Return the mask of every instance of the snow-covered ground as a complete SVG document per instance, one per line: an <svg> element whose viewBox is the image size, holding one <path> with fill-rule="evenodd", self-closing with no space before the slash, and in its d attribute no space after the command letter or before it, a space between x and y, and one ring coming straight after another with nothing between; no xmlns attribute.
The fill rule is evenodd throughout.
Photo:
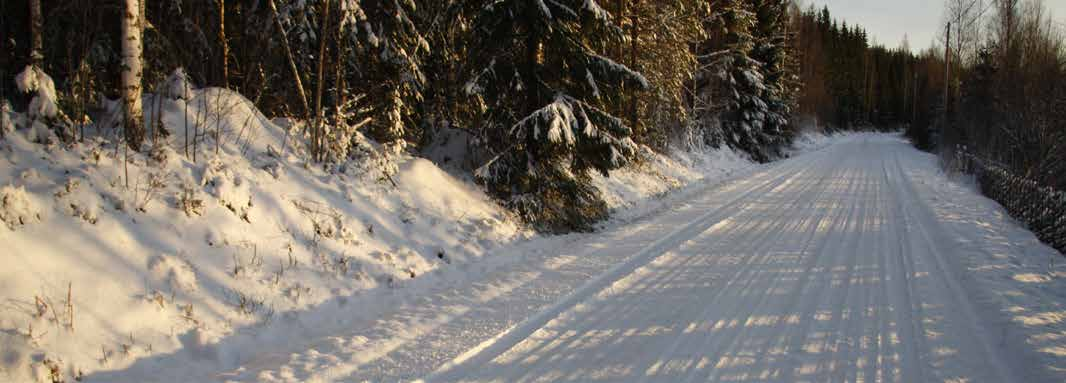
<svg viewBox="0 0 1066 383"><path fill-rule="evenodd" d="M0 263L0 381L51 381L52 374L69 381L79 377L92 381L207 381L223 379L219 372L258 371L253 380L283 379L289 373L269 370L320 344L334 345L333 353L305 363L309 370L347 351L372 361L401 348L405 339L426 334L449 315L433 311L434 318L418 324L405 313L436 294L490 280L496 268L525 269L586 235L539 238L468 181L426 160L389 152L369 142L350 149L364 152L360 158L325 169L306 163L297 139L290 137L301 127L266 119L241 95L220 89L191 90L178 87L181 98L144 96L149 129L160 123L170 134L159 149L142 156L109 144L112 130L88 126L86 143L65 148L44 126L6 131L0 142ZM616 171L616 177L596 180L619 217L610 227L666 206L665 192L755 166L727 149L668 157L651 153L640 166ZM187 133L201 136L195 161L186 154ZM28 127L29 116L6 111L5 121ZM310 374L293 372L289 380L306 380ZM352 332L366 334L335 343ZM489 299L473 292L468 300ZM350 370L361 365L336 363ZM499 329L486 327L486 337ZM107 115L97 125L108 126Z"/></svg>
<svg viewBox="0 0 1066 383"><path fill-rule="evenodd" d="M350 161L327 171L305 163L283 123L268 121L239 94L217 89L196 90L186 109L183 101L146 97L145 105L162 105L162 122L171 134L163 148L146 155L131 155L129 166L122 165L127 150L110 145L90 127L87 143L64 149L34 129L10 132L0 142L0 183L6 227L1 228L0 317L3 374L19 382L57 370L69 378L97 371L123 369L144 358L176 352L222 362L240 354L216 344L264 329L260 335L289 339L284 333L268 335L271 322L370 291L399 289L417 277L447 265L474 262L499 247L533 235L475 186L458 180L426 160L400 155L387 157L370 143L360 150L373 151L361 160L383 160L384 166ZM185 115L202 135L221 130L224 137L217 150L210 138L199 146L197 162L184 155Z"/></svg>

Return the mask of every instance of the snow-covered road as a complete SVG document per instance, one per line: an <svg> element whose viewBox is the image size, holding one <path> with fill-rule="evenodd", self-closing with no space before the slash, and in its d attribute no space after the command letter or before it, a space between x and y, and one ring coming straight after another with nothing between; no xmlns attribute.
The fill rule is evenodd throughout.
<svg viewBox="0 0 1066 383"><path fill-rule="evenodd" d="M503 255L420 279L408 288L359 297L308 314L288 316L249 340L221 341L214 352L154 358L127 369L92 377L103 381L235 381L296 382L408 381L421 378L430 382L768 382L1054 382L1066 380L1066 267L1048 261L1060 256L1009 219L996 204L944 176L930 155L918 152L897 135L863 134L846 137L830 147L742 173L718 183L697 186L663 199L663 209L597 234L557 237L528 242Z"/></svg>
<svg viewBox="0 0 1066 383"><path fill-rule="evenodd" d="M450 363L428 381L525 382L548 381L721 382L805 381L878 382L1012 382L1042 375L1016 368L1041 367L1039 357L1011 351L1003 322L976 302L979 295L959 267L960 246L972 239L941 223L935 211L920 198L921 181L910 175L913 168L929 172L929 160L893 136L867 136L770 168L716 192L697 197L670 224L674 229L605 282L572 296L560 306Z"/></svg>

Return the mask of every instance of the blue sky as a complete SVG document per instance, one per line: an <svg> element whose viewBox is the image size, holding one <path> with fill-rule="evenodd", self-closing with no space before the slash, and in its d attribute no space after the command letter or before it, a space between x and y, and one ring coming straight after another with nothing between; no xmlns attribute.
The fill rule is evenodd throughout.
<svg viewBox="0 0 1066 383"><path fill-rule="evenodd" d="M849 24L856 23L862 24L876 41L888 47L897 47L906 33L913 50L921 50L933 45L935 36L940 30L940 23L943 13L943 1L939 0L804 0L804 10L810 3L819 8L826 4L835 18L846 20ZM1066 23L1066 0L1045 0L1044 4L1060 23Z"/></svg>

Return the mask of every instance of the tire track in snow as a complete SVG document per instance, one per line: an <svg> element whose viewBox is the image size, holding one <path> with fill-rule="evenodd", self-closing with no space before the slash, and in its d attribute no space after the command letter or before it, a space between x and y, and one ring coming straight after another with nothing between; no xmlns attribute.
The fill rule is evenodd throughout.
<svg viewBox="0 0 1066 383"><path fill-rule="evenodd" d="M609 274L613 281L588 284L567 301L437 371L429 381L631 381L648 382L713 381L834 381L918 382L935 380L1016 381L999 354L991 349L983 327L946 256L952 235L925 210L899 159L904 144L896 137L871 135L805 157L803 162L786 162L730 194L735 197L664 240L653 254L647 249L623 270Z"/></svg>
<svg viewBox="0 0 1066 383"><path fill-rule="evenodd" d="M694 257L679 257L684 261L678 264L669 264L671 272L658 276L651 274L637 275L640 271L650 267L655 267L657 261L671 254L670 250L636 271L629 276L646 277L626 284L631 285L644 286L639 289L630 289L626 291L631 295L638 295L667 282L674 281L676 276L683 274L685 266L691 265L699 259ZM613 318L624 317L630 312L642 308L638 302L632 302L613 308L609 306L607 311L590 312L585 310L580 310L581 315L592 315L600 321L587 321L579 327L567 330L578 333L586 331L595 326ZM540 351L549 345L551 349L561 349L573 347L576 342L581 342L580 338L572 337L561 343L541 344L539 348L525 351L530 352ZM752 223L747 226L739 225L725 225L725 232L751 232ZM709 232L714 232L724 221L716 224L706 231L696 236L696 238ZM614 285L624 282L621 279L602 291L610 292ZM529 375L537 375L537 370L528 372ZM569 312L565 312L559 315L565 318ZM692 242L690 238L684 241L685 243ZM646 278L650 275L656 278ZM678 247L685 246L681 243Z"/></svg>
<svg viewBox="0 0 1066 383"><path fill-rule="evenodd" d="M709 355L708 361L722 360L724 354L735 354L735 347L737 339L743 339L747 334L751 327L746 327L741 331L735 332L733 336L719 340L715 338L708 338L706 342L698 348L703 349L721 349L718 353ZM740 317L750 318L753 313L762 308L766 299L770 296L765 294L760 297L760 301L751 307L751 310L739 316ZM807 189L820 191L825 189L823 182L832 172L825 172L817 181L808 183L811 187ZM803 201L808 199L809 195L806 190L802 193L798 193L789 207L794 208ZM698 377L705 379L698 370L692 370L684 381L689 382L695 381ZM768 230L762 233L763 244L772 244L772 241L766 240L776 232ZM725 237L724 240L740 243L746 243L746 241ZM729 348L712 347L725 341ZM757 278L750 278L747 283L754 283L758 281ZM766 290L775 290L777 285L776 280L772 287ZM710 312L710 310L701 316L706 318ZM782 208L781 211L787 212L788 208ZM757 248L753 254L760 254ZM819 257L811 257L814 261ZM794 289L797 293L800 289ZM714 343L710 342L715 339ZM711 374L713 377L713 370Z"/></svg>
<svg viewBox="0 0 1066 383"><path fill-rule="evenodd" d="M1003 363L1005 359L984 335L990 333L975 309L969 297L963 290L952 268L940 247L945 239L959 237L945 235L944 229L931 214L929 206L914 196L918 195L912 179L908 176L900 163L899 152L895 150L892 157L896 173L903 182L899 182L901 191L898 195L911 197L909 203L904 204L904 212L916 225L921 247L927 250L934 275L928 280L938 282L942 287L940 291L947 291L950 296L939 304L946 309L950 305L951 309L942 310L946 314L952 314L953 330L959 331L956 326L964 326L968 333L976 336L955 338L966 343L966 349L976 348L980 351L981 361L966 361L976 369L983 369L985 374L998 381L1017 381L1012 370ZM932 237L933 233L942 241L938 243ZM913 207L919 207L918 214Z"/></svg>
<svg viewBox="0 0 1066 383"><path fill-rule="evenodd" d="M465 366L485 363L517 344L566 310L576 305L581 300L592 295L639 268L653 259L680 245L684 240L692 238L709 229L734 212L737 206L745 204L748 197L778 188L787 180L810 169L799 161L791 160L764 171L746 180L748 182L757 182L721 206L705 214L692 223L677 230L649 246L625 263L592 280L558 303L511 329L486 342L443 366L424 380L429 381L447 381L457 379L451 372L461 370ZM784 171L794 169L800 173L794 174Z"/></svg>

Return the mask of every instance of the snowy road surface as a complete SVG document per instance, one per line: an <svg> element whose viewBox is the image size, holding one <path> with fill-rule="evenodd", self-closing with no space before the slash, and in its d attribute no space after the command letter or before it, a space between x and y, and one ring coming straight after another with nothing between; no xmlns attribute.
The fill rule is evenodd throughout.
<svg viewBox="0 0 1066 383"><path fill-rule="evenodd" d="M823 152L761 172L726 189L691 201L691 213L669 223L674 230L634 260L638 267L570 302L574 304L491 342L442 370L433 380L493 382L560 381L717 382L805 381L996 382L1020 381L997 326L986 322L972 299L953 260L961 238L942 225L920 198L908 169L921 164L911 159L920 155L900 140L882 137L845 143Z"/></svg>
<svg viewBox="0 0 1066 383"><path fill-rule="evenodd" d="M459 281L424 291L342 333L331 333L272 352L236 356L225 372L209 375L221 381L374 381L565 382L1054 382L1066 379L1066 273L1048 260L1057 255L1011 221L997 205L939 173L932 156L918 152L896 135L856 135L825 149L750 171L722 184L698 188L670 201L670 209L600 234L549 241L519 260L490 262L475 281Z"/></svg>

